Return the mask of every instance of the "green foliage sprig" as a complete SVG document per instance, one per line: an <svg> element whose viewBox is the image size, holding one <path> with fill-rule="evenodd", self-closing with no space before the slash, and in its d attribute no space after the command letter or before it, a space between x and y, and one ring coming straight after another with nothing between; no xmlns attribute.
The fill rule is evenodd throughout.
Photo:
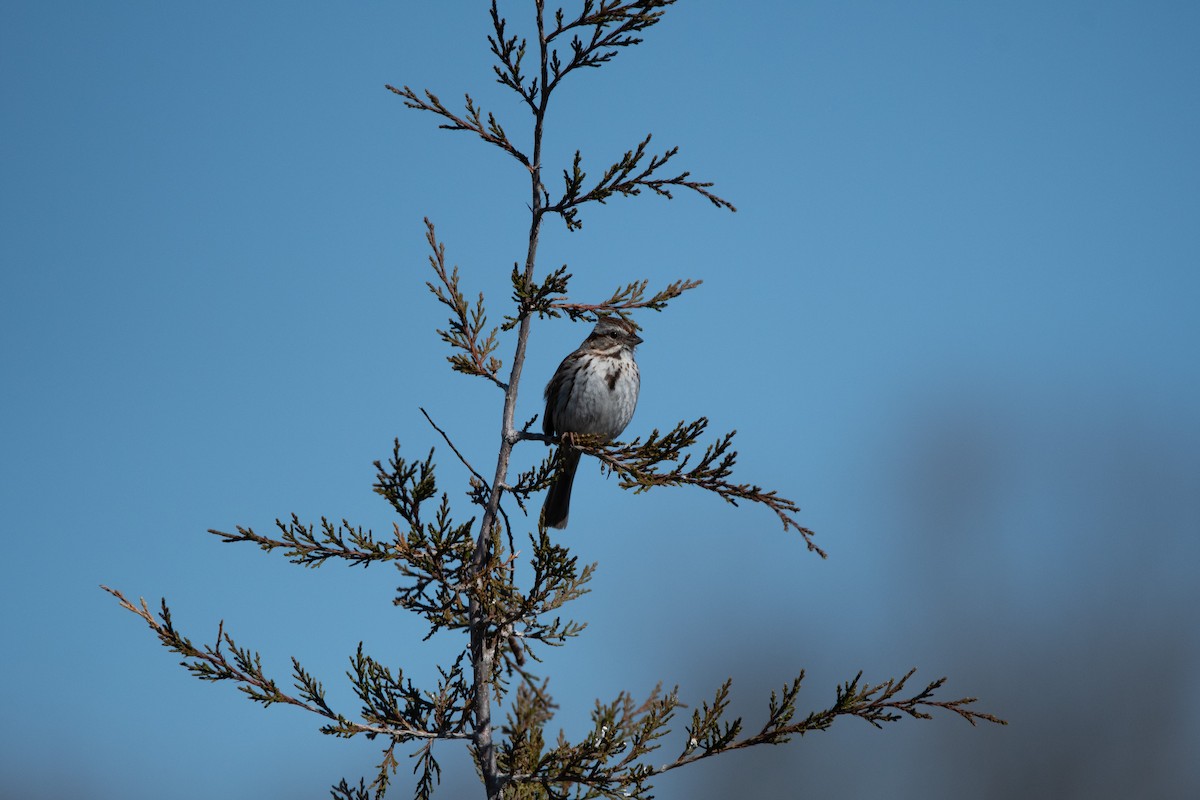
<svg viewBox="0 0 1200 800"><path fill-rule="evenodd" d="M674 0L655 0L624 3L617 0L584 0L578 15L568 18L563 9L555 10L553 27L546 29L543 0L534 0L542 57L538 75L527 80L522 71L522 62L528 50L528 40L518 35L508 36L506 19L500 16L497 3L493 0L490 9L494 32L487 38L498 63L492 67L498 82L520 95L534 114L544 113L545 102L564 77L573 70L583 67L596 68L613 59L622 48L640 44L642 39L634 35L658 23L666 6L673 4ZM555 42L572 33L569 57L564 63Z"/></svg>
<svg viewBox="0 0 1200 800"><path fill-rule="evenodd" d="M583 797L650 797L651 778L713 756L758 745L780 745L806 733L828 730L839 716L859 717L878 728L907 716L916 719L931 719L930 710L941 709L955 713L973 725L980 721L1007 724L995 716L968 708L977 699L969 697L948 701L933 700L933 695L947 680L941 677L907 698L901 696L915 668L901 677L872 685L862 683L862 673L836 688L834 703L797 719L797 699L805 673L770 695L766 720L756 732L745 736L743 718L728 716L733 680L724 681L712 698L695 709L683 731L684 743L674 760L655 764L648 757L660 749L679 710L685 707L679 698L679 686L664 694L660 683L640 704L624 691L608 704L597 702L591 716L592 729L579 743L569 743L560 735L555 746L547 748L543 729L553 707L546 696L529 692L519 698L505 729L511 743L500 763L512 766L515 780L535 780L539 791L527 796L554 798Z"/></svg>
<svg viewBox="0 0 1200 800"><path fill-rule="evenodd" d="M663 435L656 428L642 441L640 437L628 443L594 447L591 451L602 463L620 476L620 487L642 492L658 486L695 486L715 494L736 507L740 500L764 505L776 514L785 530L795 530L804 540L808 549L824 558L828 555L814 541L815 532L797 522L795 515L801 510L794 501L780 496L776 490L766 490L755 484L730 482L738 454L732 447L735 431L724 434L715 443L707 445L699 458L692 462L692 453L687 452L703 435L709 425L706 417L690 422L682 422ZM661 469L664 464L672 465L668 470Z"/></svg>
<svg viewBox="0 0 1200 800"><path fill-rule="evenodd" d="M724 434L714 443L708 445L693 464L693 453L688 452L707 431L708 419L702 417L692 422L681 422L664 434L655 429L643 440L639 437L627 443L617 442L607 443L594 437L571 435L564 443L598 459L603 465L620 477L619 487L641 493L656 487L694 486L713 493L736 507L740 500L764 505L775 513L786 530L794 530L804 539L808 550L826 559L827 553L815 543L813 531L799 523L794 516L801 510L795 502L755 484L737 483L727 480L732 474L739 453L731 448L736 431ZM511 490L524 497L547 486L554 474L553 465L547 460L519 475ZM528 427L521 436L530 440L558 443L557 438L529 432Z"/></svg>
<svg viewBox="0 0 1200 800"><path fill-rule="evenodd" d="M608 168L600 179L589 189L583 189L588 174L582 169L582 154L576 151L571 169L563 172L564 192L556 202L547 204L547 210L560 214L569 230L578 230L583 226L578 217L578 207L589 202L605 203L612 195L637 196L644 189L673 200L672 187L689 189L703 196L715 206L737 211L733 204L709 191L712 182L689 180L691 172L685 171L669 178L656 177L660 171L678 152L678 147L672 147L660 155L653 155L646 159L646 149L652 137L648 134L634 149L626 152L619 161Z"/></svg>
<svg viewBox="0 0 1200 800"><path fill-rule="evenodd" d="M508 386L497 377L503 362L492 355L499 345L496 339L498 328L493 328L484 336L487 322L482 291L473 307L467 301L459 288L459 275L457 265L447 274L444 245L438 242L433 223L426 217L427 240L433 252L428 259L440 283L426 282L427 286L437 299L453 311L448 330L437 330L444 343L464 352L452 354L447 359L455 371L487 378L504 390Z"/></svg>
<svg viewBox="0 0 1200 800"><path fill-rule="evenodd" d="M663 311L667 306L668 302L701 285L701 280L677 280L650 296L646 296L649 280L633 281L614 291L610 297L598 303L581 303L569 301L566 297L568 284L571 276L565 265L551 272L540 284L529 281L515 266L512 275L513 299L518 309L518 315L504 318L503 330L512 330L527 316L558 318L564 315L574 321L586 320L595 321L602 315L631 320L633 310Z"/></svg>
<svg viewBox="0 0 1200 800"><path fill-rule="evenodd" d="M618 317L628 320L632 318L632 310L646 310L661 311L666 308L668 302L701 285L701 280L684 279L675 281L649 297L645 297L649 282L645 280L631 282L616 291L607 299L595 304L578 303L561 300L553 303L552 308L563 312L572 320L594 320L601 314Z"/></svg>
<svg viewBox="0 0 1200 800"><path fill-rule="evenodd" d="M170 610L165 599L157 616L152 613L143 598L136 606L118 590L101 586L119 601L121 607L141 617L156 634L164 646L183 657L181 665L202 681L232 681L251 700L266 707L276 704L293 706L318 715L330 721L321 732L346 738L360 734L371 736L385 735L399 741L418 739L468 739L462 719L449 713L466 685L446 673L437 693L420 693L409 683L402 693L398 683L372 659L363 655L361 644L352 665L355 686L363 703L363 721L353 721L332 709L327 703L323 686L293 658L292 677L297 694L291 695L281 690L277 682L265 674L260 654L248 648L239 647L220 622L214 643L198 647L175 628ZM410 698L406 713L397 715L394 696L399 692Z"/></svg>
<svg viewBox="0 0 1200 800"><path fill-rule="evenodd" d="M438 125L441 129L470 131L475 133L487 143L495 145L523 164L527 168L531 166L529 158L512 144L504 130L492 113L488 113L485 120L469 94L465 96L465 116L461 117L450 111L434 93L426 90L423 97L407 86L399 88L387 85L388 90L402 97L409 108L427 111L442 117L449 121Z"/></svg>
<svg viewBox="0 0 1200 800"><path fill-rule="evenodd" d="M371 531L353 526L345 520L336 525L322 516L320 522L320 534L314 525L304 525L294 513L287 522L278 519L274 522L282 535L275 539L255 533L251 527L236 526L234 534L213 529L208 532L220 537L226 542L253 542L266 552L282 548L290 562L310 567L320 566L331 558L339 558L358 566L365 566L372 562L394 560L401 557L394 545L376 540Z"/></svg>

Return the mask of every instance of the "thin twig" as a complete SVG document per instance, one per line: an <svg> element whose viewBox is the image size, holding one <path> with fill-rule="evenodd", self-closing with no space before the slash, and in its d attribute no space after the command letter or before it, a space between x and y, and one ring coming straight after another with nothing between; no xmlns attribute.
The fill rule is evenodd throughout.
<svg viewBox="0 0 1200 800"><path fill-rule="evenodd" d="M442 437L450 447L459 460L484 487L487 488L487 481L466 459L449 437L445 431L436 424L428 413L423 407L419 407L419 409L429 423Z"/></svg>
<svg viewBox="0 0 1200 800"><path fill-rule="evenodd" d="M278 703L297 707L334 721L344 732L404 738L435 739L468 739L471 734L449 731L423 730L410 725L400 728L351 721L326 707L321 707L283 693L273 681L268 679L258 670L257 657L255 662L256 674L251 674L229 662L220 648L224 642L236 651L237 647L223 626L223 620L219 622L217 643L199 650L172 627L164 601L163 621L158 620L149 609L144 598L139 598L140 605L135 605L118 590L102 585L102 589L115 597L121 606L144 620L160 639L163 645L187 658L205 665L203 669L191 669L197 674L210 680L228 679L254 688L245 691L251 698L267 704Z"/></svg>

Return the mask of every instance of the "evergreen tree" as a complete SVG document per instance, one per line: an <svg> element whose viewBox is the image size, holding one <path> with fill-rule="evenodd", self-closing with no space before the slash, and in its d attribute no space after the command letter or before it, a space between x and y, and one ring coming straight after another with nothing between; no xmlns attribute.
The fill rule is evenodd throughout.
<svg viewBox="0 0 1200 800"><path fill-rule="evenodd" d="M197 645L175 627L165 599L158 613L105 586L125 608L141 617L190 672L206 681L231 681L255 702L300 707L323 718L322 733L343 737L365 736L384 741L383 758L370 781L340 782L331 793L346 800L383 796L398 766L397 748L416 756L416 798L430 797L441 773L433 747L438 740L463 740L469 747L488 798L650 798L654 776L718 754L759 744L781 744L798 734L826 729L840 716L856 716L878 727L906 716L924 719L940 707L969 721L1004 722L970 707L975 699L936 700L945 678L910 691L912 673L877 683L864 682L861 673L835 688L833 704L802 715L796 709L804 672L771 694L761 726L751 728L728 714L732 681L724 682L710 699L680 719L679 689L657 687L641 700L625 693L594 706L591 731L577 742L545 736L555 709L548 678L533 671L541 647L562 645L584 626L563 615L566 605L586 592L596 565L580 565L568 547L536 522L527 503L553 481L559 466L553 456L524 471L510 474L512 449L521 443L549 443L576 449L616 475L621 488L641 492L668 486L695 485L733 504L761 504L824 559L811 531L797 522L798 505L772 490L732 480L737 457L731 432L702 444L709 423L704 417L622 443L575 435L563 440L533 431L534 419L519 425L514 414L529 337L535 320L562 316L587 321L661 310L700 281L681 279L653 293L645 279L624 284L599 303L579 303L566 297L570 275L565 266L539 274L537 252L542 222L552 216L577 231L585 205L648 192L670 199L677 190L697 194L719 209L736 210L707 183L673 167L678 149L652 150L649 135L596 177L590 175L578 150L556 189L543 181L543 128L550 100L573 72L601 67L641 40L675 0L583 0L574 11L546 11L543 0L533 0L532 32L515 34L492 0L490 45L496 80L517 95L532 117L532 141L515 143L497 118L467 96L462 111L454 111L431 92L388 86L408 107L433 114L442 128L474 134L521 164L528 172L530 224L525 262L512 268L512 306L499 327L489 326L483 295L470 302L431 222L426 219L432 294L450 313L447 329L439 331L453 370L481 378L503 391L502 436L491 477L479 472L426 412L428 421L470 473L470 514L453 511L447 493L438 491L433 451L422 460L403 457L398 440L386 461L376 462L376 489L401 520L386 537L346 522L306 524L293 515L268 536L238 525L234 532L209 531L226 542L250 542L306 567L336 559L354 565L391 564L403 577L394 602L425 619L430 633L461 630L463 647L454 662L440 666L436 687L421 687L359 649L350 657L350 679L363 708L354 719L328 705L323 685L293 658L292 689L286 690L265 673L258 652L238 645L221 624L214 643ZM528 537L529 578L518 579L516 539ZM497 355L503 345L512 351L508 372ZM658 752L670 743L674 756Z"/></svg>

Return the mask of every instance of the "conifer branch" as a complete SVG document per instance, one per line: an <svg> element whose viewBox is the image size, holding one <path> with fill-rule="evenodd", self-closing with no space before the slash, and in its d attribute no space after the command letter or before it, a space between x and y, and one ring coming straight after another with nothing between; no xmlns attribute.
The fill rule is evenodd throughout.
<svg viewBox="0 0 1200 800"><path fill-rule="evenodd" d="M360 778L358 786L351 786L344 778L331 789L330 793L333 800L371 800L371 795L366 786L364 779Z"/></svg>
<svg viewBox="0 0 1200 800"><path fill-rule="evenodd" d="M506 750L501 762L510 766L515 784L535 786L543 793L538 795L551 798L582 797L640 797L651 788L645 779L654 773L638 761L658 749L676 709L680 706L677 688L664 696L660 683L645 701L638 703L625 691L609 704L597 702L591 716L593 729L578 745L567 742L561 733L554 747L546 749L544 726L550 719L553 705L529 689L519 694L506 731L513 746Z"/></svg>
<svg viewBox="0 0 1200 800"><path fill-rule="evenodd" d="M551 308L563 311L570 318L574 320L584 319L595 320L601 314L619 317L623 319L632 319L631 310L644 309L661 311L666 307L669 301L702 284L702 280L677 280L647 299L645 293L649 282L645 280L632 282L617 290L608 299L596 304L572 303L564 300L551 303Z"/></svg>
<svg viewBox="0 0 1200 800"><path fill-rule="evenodd" d="M772 692L768 707L767 721L756 734L738 739L743 726L741 718L724 719L732 682L727 680L718 690L712 704L706 703L695 712L686 730L688 738L683 750L676 760L652 770L653 774L659 774L720 753L763 744L785 744L795 735L828 730L839 716L859 717L877 728L906 716L916 719L932 719L931 709L941 709L957 714L973 726L982 721L1005 726L1007 722L991 714L972 710L967 707L976 702L976 698L966 697L948 701L933 700L934 693L946 683L945 677L933 681L922 690L908 697L898 697L916 671L914 667L899 679L890 679L875 685L861 684L862 672L835 688L835 702L828 708L812 712L803 719L795 722L797 696L805 676L803 670L794 681L784 685L780 694Z"/></svg>
<svg viewBox="0 0 1200 800"><path fill-rule="evenodd" d="M432 796L435 784L440 783L441 771L439 764L433 757L433 745L435 740L429 738L413 756L417 759L413 767L413 773L419 775L414 797L418 800L426 800Z"/></svg>
<svg viewBox="0 0 1200 800"><path fill-rule="evenodd" d="M369 696L364 701L364 722L353 721L332 709L326 701L324 687L293 658L293 680L299 695L293 696L282 691L275 680L265 675L260 654L249 649L239 647L220 623L214 644L198 647L175 628L169 608L164 598L157 618L149 609L144 598L136 606L119 591L102 585L102 589L115 597L123 608L143 619L168 649L184 657L182 665L197 678L208 681L233 681L248 698L266 707L276 704L294 706L330 720L320 731L346 739L363 733L371 737L383 735L401 742L417 739L448 738L469 738L463 731L465 717L447 713L446 709L457 698L461 700L462 692L448 681L434 700L419 700L423 705L413 706L421 712L403 716L380 713L378 703L392 702L379 682L367 683ZM436 727L425 727L429 720L441 720L443 724Z"/></svg>
<svg viewBox="0 0 1200 800"><path fill-rule="evenodd" d="M503 363L492 355L498 347L496 327L484 336L487 320L482 292L472 308L459 289L459 275L457 265L447 274L444 244L438 243L433 223L426 217L426 238L433 252L429 257L430 264L441 284L425 283L438 301L450 308L453 315L449 321L449 330L438 330L439 337L453 348L464 352L451 354L447 359L455 371L486 378L502 389L507 389L507 385L497 377Z"/></svg>
<svg viewBox="0 0 1200 800"><path fill-rule="evenodd" d="M558 465L553 455L549 455L538 464L518 474L515 480L510 485L508 490L523 511L525 510L524 501L532 494L548 487L551 481L558 471ZM521 432L522 439L540 441L550 444L557 444L559 440L555 437L531 433L527 429Z"/></svg>
<svg viewBox="0 0 1200 800"><path fill-rule="evenodd" d="M564 62L557 49L551 49L549 62L551 78L547 87L547 94L554 89L567 74L581 67L597 68L613 59L621 48L638 45L644 40L634 35L658 23L663 15L666 6L673 4L674 0L635 0L631 2L616 0L585 0L578 15L572 19L567 20L562 9L556 10L554 27L545 33L545 42L550 45L565 35L582 29L591 28L590 33L574 33L569 43L570 55Z"/></svg>
<svg viewBox="0 0 1200 800"><path fill-rule="evenodd" d="M509 330L526 316L557 318L564 315L573 320L596 321L600 315L615 316L632 321L632 311L642 309L661 311L667 307L668 302L701 285L701 280L679 279L647 298L648 280L633 281L615 290L609 298L594 304L569 302L565 297L570 276L565 265L548 275L541 284L526 281L515 268L512 277L514 289L513 298L518 308L518 316L505 318L504 329Z"/></svg>
<svg viewBox="0 0 1200 800"><path fill-rule="evenodd" d="M426 618L431 627L426 639L442 628L461 629L468 625L468 601L470 595L483 590L483 586L473 581L471 562L474 549L473 519L462 525L455 525L451 520L448 499L444 496L434 519L419 529L412 529L402 539L397 529L397 538L404 557L396 563L398 568L407 581L398 588L394 603Z"/></svg>
<svg viewBox="0 0 1200 800"><path fill-rule="evenodd" d="M282 549L288 561L315 568L332 558L343 559L352 565L365 566L374 562L405 561L435 531L445 532L448 521L448 498L443 494L437 522L426 526L421 515L422 504L437 493L432 450L424 461L409 462L400 455L400 444L397 438L387 468L379 461L373 462L378 474L374 490L386 499L410 527L407 538L396 525L391 541L377 540L372 531L353 526L344 519L338 526L322 516L319 533L315 525L305 525L294 513L288 522L277 519L275 524L280 533L278 539L259 534L251 528L237 525L234 534L210 528L209 532L226 542L251 542L267 552Z"/></svg>
<svg viewBox="0 0 1200 800"><path fill-rule="evenodd" d="M589 189L583 189L588 174L583 170L581 153L576 151L571 170L563 170L565 189L558 202L548 204L546 210L560 214L569 230L578 230L583 226L578 217L578 208L585 203L594 201L602 204L613 195L637 196L645 189L668 199L673 199L672 188L683 188L691 190L706 198L716 207L736 211L733 204L709 191L714 183L690 180L690 172L686 171L670 177L661 177L657 174L678 152L678 147L672 147L660 155L652 155L646 163L647 147L651 140L649 135L633 150L627 151L619 161L608 168L602 177Z"/></svg>
<svg viewBox="0 0 1200 800"><path fill-rule="evenodd" d="M507 20L500 16L496 0L491 0L490 13L494 32L488 36L489 45L499 64L492 67L497 77L497 81L513 90L519 95L534 114L538 114L539 78L534 76L527 84L522 69L522 63L526 54L527 40L523 37L507 36Z"/></svg>
<svg viewBox="0 0 1200 800"><path fill-rule="evenodd" d="M226 543L251 542L267 552L283 548L285 557L293 563L309 567L319 567L331 558L342 559L355 566L366 566L372 563L395 560L402 557L394 544L376 540L371 531L353 527L346 519L337 526L322 516L319 535L314 525L304 525L294 513L288 522L276 519L275 524L280 532L280 538L273 538L259 534L249 527L235 526L236 534L209 529L209 533L219 537Z"/></svg>
<svg viewBox="0 0 1200 800"><path fill-rule="evenodd" d="M538 641L551 645L561 645L569 638L576 636L586 627L586 623L578 623L555 616L552 620L542 620L545 616L587 593L586 585L592 578L596 568L596 563L579 567L577 556L571 555L568 549L553 542L545 531L541 531L535 536L531 534L533 579L530 588L526 592L514 591L510 597L505 611L496 621L498 625L511 627L521 623L520 637L526 641Z"/></svg>
<svg viewBox="0 0 1200 800"><path fill-rule="evenodd" d="M766 720L757 732L745 736L743 718L728 716L733 681L727 679L716 691L713 698L694 710L682 734L687 737L676 759L653 766L646 758L660 747L679 708L678 687L663 695L660 683L640 705L623 691L611 704L598 704L592 715L593 731L577 745L566 742L560 734L556 747L546 750L543 729L551 717L552 704L540 703L532 690L520 691L506 731L511 744L501 762L512 765L512 782L536 785L549 797L589 796L619 798L651 798L651 778L712 756L753 746L785 744L795 735L828 730L839 716L858 717L877 727L907 717L930 720L933 708L951 711L974 725L981 721L1002 725L1008 724L995 716L968 708L976 699L936 700L932 696L947 680L942 677L909 697L900 697L915 670L875 685L861 684L862 673L837 687L834 704L796 720L796 701L805 673L770 696Z"/></svg>
<svg viewBox="0 0 1200 800"><path fill-rule="evenodd" d="M390 85L384 85L388 90L403 98L407 107L432 113L449 121L438 125L440 129L469 131L475 133L483 140L498 147L513 157L527 168L531 167L530 159L513 145L503 128L490 111L483 119L481 108L476 107L470 95L465 95L465 116L461 117L448 110L437 96L425 89L423 98L407 85L399 89Z"/></svg>
<svg viewBox="0 0 1200 800"><path fill-rule="evenodd" d="M502 326L504 330L511 330L524 320L534 315L558 317L558 313L553 310L555 296L565 294L571 274L567 272L567 266L563 265L552 272L539 284L523 273L514 265L511 277L513 288L512 298L517 309L516 316L506 316Z"/></svg>
<svg viewBox="0 0 1200 800"><path fill-rule="evenodd" d="M377 479L373 489L389 503L401 518L413 528L422 526L421 509L423 503L435 496L437 490L432 448L424 462L410 462L400 456L400 439L394 439L393 452L386 467L379 460L373 463L377 473Z"/></svg>
<svg viewBox="0 0 1200 800"><path fill-rule="evenodd" d="M725 434L716 443L708 445L693 465L693 453L687 452L707 430L708 418L702 417L692 422L681 422L665 435L654 429L644 442L639 437L628 443L605 443L590 436L574 436L567 444L595 457L620 477L619 486L640 493L655 487L692 485L714 493L732 505L747 501L765 505L777 515L785 530L795 530L804 540L808 550L826 559L827 555L813 540L815 533L798 522L794 516L801 510L794 501L780 496L775 490L766 490L755 484L730 482L738 453L731 448L736 431ZM521 438L557 444L557 438L522 431ZM660 469L663 464L669 465L669 469Z"/></svg>

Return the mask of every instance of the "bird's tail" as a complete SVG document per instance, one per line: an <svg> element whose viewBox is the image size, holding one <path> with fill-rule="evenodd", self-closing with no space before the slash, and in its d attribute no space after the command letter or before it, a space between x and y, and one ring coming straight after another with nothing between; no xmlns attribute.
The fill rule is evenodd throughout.
<svg viewBox="0 0 1200 800"><path fill-rule="evenodd" d="M555 458L561 460L560 473L553 480L547 492L542 511L543 523L547 528L566 529L568 520L571 493L574 478L580 459L579 451L566 447L560 447Z"/></svg>

